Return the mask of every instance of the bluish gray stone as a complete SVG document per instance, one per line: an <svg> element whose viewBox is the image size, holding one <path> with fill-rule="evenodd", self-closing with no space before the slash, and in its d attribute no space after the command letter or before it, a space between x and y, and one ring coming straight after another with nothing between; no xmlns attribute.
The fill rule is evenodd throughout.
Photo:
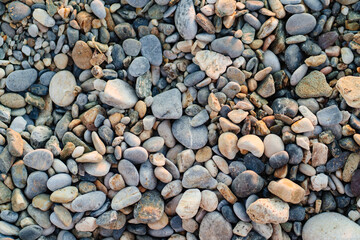
<svg viewBox="0 0 360 240"><path fill-rule="evenodd" d="M104 204L106 199L106 195L103 192L99 191L95 191L93 192L87 193L80 196L79 196L72 201L71 206L74 211L77 212L93 211L98 209Z"/></svg>
<svg viewBox="0 0 360 240"><path fill-rule="evenodd" d="M201 71L197 71L195 72L190 74L186 76L184 80L184 84L189 87L193 86L197 84L205 78L205 72Z"/></svg>
<svg viewBox="0 0 360 240"><path fill-rule="evenodd" d="M186 39L184 40L189 40L194 39L197 32L197 24L195 20L195 14L196 14L193 1L191 0L181 0L177 6L177 8L175 14L175 25L178 31L182 38Z"/></svg>
<svg viewBox="0 0 360 240"><path fill-rule="evenodd" d="M127 148L123 153L123 157L128 160L130 161L134 164L141 164L145 162L148 158L148 153L145 148L141 147L130 147L132 148Z"/></svg>
<svg viewBox="0 0 360 240"><path fill-rule="evenodd" d="M155 35L150 34L140 38L141 48L141 54L146 58L147 58L151 65L158 66L160 66L163 60L162 53L162 49L160 41Z"/></svg>
<svg viewBox="0 0 360 240"><path fill-rule="evenodd" d="M9 74L6 80L6 87L10 90L15 92L19 92L24 91L32 85L37 79L38 74L37 73L36 69L30 68L31 69L22 70L18 70L13 72Z"/></svg>
<svg viewBox="0 0 360 240"><path fill-rule="evenodd" d="M295 14L290 17L287 21L285 27L288 34L293 35L304 35L311 32L315 27L316 25L316 21L315 17L310 14L306 13L302 13L300 14Z"/></svg>
<svg viewBox="0 0 360 240"><path fill-rule="evenodd" d="M184 146L191 149L199 149L205 146L208 140L208 132L207 127L203 125L195 128L191 126L191 118L187 116L182 116L182 117L174 122L172 126L172 132L176 140L182 144Z"/></svg>
<svg viewBox="0 0 360 240"><path fill-rule="evenodd" d="M48 175L44 172L39 171L35 171L30 174L27 180L27 185L24 191L25 194L27 198L31 199L37 195L43 193L47 191L47 186L46 184L48 179Z"/></svg>
<svg viewBox="0 0 360 240"><path fill-rule="evenodd" d="M61 173L51 176L47 182L47 186L50 191L55 191L59 189L63 188L67 186L70 186L72 182L71 176L68 174L64 173Z"/></svg>
<svg viewBox="0 0 360 240"><path fill-rule="evenodd" d="M182 115L182 111L181 94L179 90L175 88L161 93L157 95L153 98L153 102L151 106L152 112L155 117L159 119L179 119Z"/></svg>
<svg viewBox="0 0 360 240"><path fill-rule="evenodd" d="M320 125L325 126L330 126L335 125L341 122L343 117L342 113L336 105L332 105L332 106L327 107L317 112L316 115L318 119Z"/></svg>
<svg viewBox="0 0 360 240"><path fill-rule="evenodd" d="M129 74L134 77L138 77L144 74L150 69L150 65L148 59L144 57L136 57L131 63L128 69Z"/></svg>
<svg viewBox="0 0 360 240"><path fill-rule="evenodd" d="M8 5L8 9L10 17L14 22L20 21L31 14L31 10L29 6L21 2L17 1L13 1Z"/></svg>
<svg viewBox="0 0 360 240"><path fill-rule="evenodd" d="M211 44L211 48L213 51L221 53L230 56L231 58L235 58L240 56L244 50L244 47L242 42L238 39L232 36L228 36L220 38L214 40Z"/></svg>

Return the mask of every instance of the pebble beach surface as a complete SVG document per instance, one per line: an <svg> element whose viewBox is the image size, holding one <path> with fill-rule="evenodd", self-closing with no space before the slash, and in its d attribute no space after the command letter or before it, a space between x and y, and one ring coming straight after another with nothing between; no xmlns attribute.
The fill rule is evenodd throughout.
<svg viewBox="0 0 360 240"><path fill-rule="evenodd" d="M43 240L72 240L76 239L137 240L167 239L174 240L360 240L360 0L40 0L0 0L0 239Z"/></svg>

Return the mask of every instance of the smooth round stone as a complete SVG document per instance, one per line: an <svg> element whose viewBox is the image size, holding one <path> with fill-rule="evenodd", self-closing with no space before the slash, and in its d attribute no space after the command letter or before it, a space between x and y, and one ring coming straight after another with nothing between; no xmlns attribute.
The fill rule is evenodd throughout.
<svg viewBox="0 0 360 240"><path fill-rule="evenodd" d="M136 93L133 87L126 82L119 79L114 79L116 80L111 80L107 81L104 92L100 94L100 100L104 103L109 105L115 107L122 109L126 109L131 108L135 105L138 100Z"/></svg>
<svg viewBox="0 0 360 240"><path fill-rule="evenodd" d="M201 71L197 71L195 72L190 74L186 76L184 80L184 84L189 87L193 86L197 84L205 78L205 72Z"/></svg>
<svg viewBox="0 0 360 240"><path fill-rule="evenodd" d="M96 177L100 177L104 176L109 172L111 165L109 162L104 159L100 162L96 163L85 163L84 166L84 170L89 174Z"/></svg>
<svg viewBox="0 0 360 240"><path fill-rule="evenodd" d="M123 153L123 157L128 160L132 162L134 164L140 164L145 162L148 158L148 153L145 148L141 147L133 147L131 148L127 148Z"/></svg>
<svg viewBox="0 0 360 240"><path fill-rule="evenodd" d="M76 42L74 47L72 51L72 58L74 62L80 69L85 69L83 70L90 69L92 66L90 62L93 54L91 48L85 42L80 40Z"/></svg>
<svg viewBox="0 0 360 240"><path fill-rule="evenodd" d="M176 212L182 220L183 219L190 219L195 216L198 211L200 204L202 195L199 189L190 189L185 191L180 200L176 208Z"/></svg>
<svg viewBox="0 0 360 240"><path fill-rule="evenodd" d="M228 36L226 37L218 38L211 42L211 48L213 51L221 53L229 56L233 58L239 57L242 53L244 49L243 43L238 39L232 36Z"/></svg>
<svg viewBox="0 0 360 240"><path fill-rule="evenodd" d="M302 4L297 4L295 5L287 5L283 8L288 12L294 14L304 13L305 11L305 6Z"/></svg>
<svg viewBox="0 0 360 240"><path fill-rule="evenodd" d="M127 187L119 191L113 198L111 204L111 208L115 210L119 210L132 205L139 201L142 197L142 196L138 188L134 186L130 186L132 187Z"/></svg>
<svg viewBox="0 0 360 240"><path fill-rule="evenodd" d="M216 188L217 184L217 181L212 177L207 169L199 165L197 165L190 168L184 173L182 181L182 184L184 188L191 188L212 189Z"/></svg>
<svg viewBox="0 0 360 240"><path fill-rule="evenodd" d="M40 8L36 8L33 12L32 16L33 16L34 19L46 27L53 27L55 24L55 20L44 10Z"/></svg>
<svg viewBox="0 0 360 240"><path fill-rule="evenodd" d="M134 210L134 218L140 222L145 223L149 223L159 221L162 216L164 213L164 202L159 192L158 192L154 190L152 191L148 191L143 194L139 202L135 205Z"/></svg>
<svg viewBox="0 0 360 240"><path fill-rule="evenodd" d="M247 170L251 170L257 173L257 174L261 174L265 169L265 164L258 158L253 155L254 154L248 153L250 154L246 154L244 158L244 165L245 165Z"/></svg>
<svg viewBox="0 0 360 240"><path fill-rule="evenodd" d="M295 165L300 164L303 158L303 152L301 148L295 144L288 144L287 146L286 144L285 150L288 152L289 156L289 164L291 164Z"/></svg>
<svg viewBox="0 0 360 240"><path fill-rule="evenodd" d="M302 63L303 59L302 53L298 45L297 44L293 44L288 47L287 48L285 52L285 62L288 69L292 72L296 70Z"/></svg>
<svg viewBox="0 0 360 240"><path fill-rule="evenodd" d="M106 17L106 13L104 5L102 2L103 1L97 0L93 0L90 5L91 9L95 16L96 16L101 19L105 18Z"/></svg>
<svg viewBox="0 0 360 240"><path fill-rule="evenodd" d="M341 95L345 100L347 105L354 108L360 108L360 101L358 97L360 93L360 77L351 76L347 76L339 79L337 82L336 88L338 89ZM348 89L352 89L349 92Z"/></svg>
<svg viewBox="0 0 360 240"><path fill-rule="evenodd" d="M146 73L150 68L150 64L147 58L143 57L136 57L131 63L128 69L129 74L134 77L137 77L142 75Z"/></svg>
<svg viewBox="0 0 360 240"><path fill-rule="evenodd" d="M228 132L221 134L218 140L218 144L219 150L225 157L231 160L232 159L234 159L238 151L237 144L238 140L237 136L234 133Z"/></svg>
<svg viewBox="0 0 360 240"><path fill-rule="evenodd" d="M38 28L36 24L31 24L28 29L28 32L31 37L36 37L38 34L39 29Z"/></svg>
<svg viewBox="0 0 360 240"><path fill-rule="evenodd" d="M122 46L126 55L132 56L136 56L140 53L141 47L141 42L135 39L129 39L131 38L127 39L123 42Z"/></svg>
<svg viewBox="0 0 360 240"><path fill-rule="evenodd" d="M271 67L272 69L271 73L274 73L280 70L281 68L280 63L278 58L272 51L268 50L264 52L263 59L263 63L265 67Z"/></svg>
<svg viewBox="0 0 360 240"><path fill-rule="evenodd" d="M49 178L48 183L47 181L47 186L50 191L55 191L59 189L64 187L72 185L71 184L72 180L70 175L63 173L59 173L61 174L57 174Z"/></svg>
<svg viewBox="0 0 360 240"><path fill-rule="evenodd" d="M48 180L48 177L46 173L45 172L35 171L37 172L32 172L27 179L27 185L24 191L24 192L27 197L27 198L31 199L37 195L41 193L43 193L47 191L47 187L46 184Z"/></svg>
<svg viewBox="0 0 360 240"><path fill-rule="evenodd" d="M360 171L359 169L355 171L351 179L351 183L350 185L352 194L355 196L360 196Z"/></svg>
<svg viewBox="0 0 360 240"><path fill-rule="evenodd" d="M106 198L106 196L103 192L99 191L96 191L88 193L79 196L73 200L71 204L71 208L76 212L94 211L99 209L105 202Z"/></svg>
<svg viewBox="0 0 360 240"><path fill-rule="evenodd" d="M275 224L283 223L287 222L289 215L289 205L281 200L277 198L261 198L252 203L251 203L247 209L247 213L252 221L262 224L274 223Z"/></svg>
<svg viewBox="0 0 360 240"><path fill-rule="evenodd" d="M304 0L305 5L309 7L312 10L316 12L321 11L323 9L323 5L321 1L319 0Z"/></svg>
<svg viewBox="0 0 360 240"><path fill-rule="evenodd" d="M265 155L269 158L274 154L284 150L284 144L282 140L278 135L274 134L268 134L264 139L264 143Z"/></svg>
<svg viewBox="0 0 360 240"><path fill-rule="evenodd" d="M174 19L177 30L183 39L188 40L194 39L197 32L197 24L195 20L196 16L194 5L192 0L181 0L177 6Z"/></svg>
<svg viewBox="0 0 360 240"><path fill-rule="evenodd" d="M10 73L6 79L6 87L10 90L14 92L19 92L24 91L30 87L37 79L38 75L36 69L30 68L31 69L22 70L18 70L11 73Z"/></svg>
<svg viewBox="0 0 360 240"><path fill-rule="evenodd" d="M5 221L11 223L13 223L17 221L18 217L18 213L17 213L13 211L7 210L3 210L0 215L0 218Z"/></svg>
<svg viewBox="0 0 360 240"><path fill-rule="evenodd" d="M252 194L259 192L263 187L265 182L264 181L258 174L253 171L249 170L248 170L239 174L233 181L231 187L232 190L235 195L242 198L250 196Z"/></svg>
<svg viewBox="0 0 360 240"><path fill-rule="evenodd" d="M287 21L285 27L287 32L291 35L304 35L309 33L314 29L316 25L316 21L315 17L310 14L306 13L302 13L300 14L295 14L290 17ZM303 23L301 24L298 23Z"/></svg>
<svg viewBox="0 0 360 240"><path fill-rule="evenodd" d="M191 123L191 118L187 116L182 116L182 117L174 122L172 126L172 131L175 138L178 141L184 146L191 149L199 149L205 146L208 140L208 132L206 126L203 125L195 128L191 126L190 121Z"/></svg>
<svg viewBox="0 0 360 240"><path fill-rule="evenodd" d="M147 140L143 143L143 147L149 152L157 152L161 150L164 145L164 139L162 137L154 136Z"/></svg>
<svg viewBox="0 0 360 240"><path fill-rule="evenodd" d="M182 115L182 111L181 94L179 90L175 88L161 93L157 95L153 98L153 102L151 106L151 109L154 116L159 119L179 119Z"/></svg>
<svg viewBox="0 0 360 240"><path fill-rule="evenodd" d="M10 17L14 22L20 21L31 14L31 10L29 6L21 2L17 1L13 1L8 5L8 9Z"/></svg>
<svg viewBox="0 0 360 240"><path fill-rule="evenodd" d="M157 180L154 174L153 165L149 162L151 161L147 161L140 165L139 175L140 183L144 188L151 190L155 189L157 185Z"/></svg>
<svg viewBox="0 0 360 240"><path fill-rule="evenodd" d="M341 47L341 56L343 63L348 64L352 63L354 59L354 55L351 50L351 49L347 47L343 47L342 49Z"/></svg>
<svg viewBox="0 0 360 240"><path fill-rule="evenodd" d="M299 205L294 205L290 207L289 216L289 221L302 221L304 220L306 215L305 208Z"/></svg>
<svg viewBox="0 0 360 240"><path fill-rule="evenodd" d="M287 152L285 151L281 151L272 155L269 159L269 163L272 168L276 169L281 167L287 164L289 160L289 156Z"/></svg>
<svg viewBox="0 0 360 240"><path fill-rule="evenodd" d="M318 119L320 125L323 126L327 127L328 126L332 126L337 124L341 122L343 117L342 113L336 105L332 105L332 106L322 109L316 113L316 115Z"/></svg>
<svg viewBox="0 0 360 240"><path fill-rule="evenodd" d="M61 71L57 73L52 77L49 88L49 94L52 101L57 105L62 107L69 106L74 100L76 96L75 89L76 85L77 87L76 81L74 76L71 72L64 70L66 71Z"/></svg>
<svg viewBox="0 0 360 240"><path fill-rule="evenodd" d="M338 213L332 212L326 212L324 213L318 214L310 218L305 224L302 231L302 237L304 240L323 239L355 239L359 237L360 231L360 226L346 217Z"/></svg>
<svg viewBox="0 0 360 240"><path fill-rule="evenodd" d="M156 66L160 66L163 60L162 53L162 49L160 41L155 35L150 34L143 37L139 40L141 44L141 54L146 58L147 58L151 65Z"/></svg>
<svg viewBox="0 0 360 240"><path fill-rule="evenodd" d="M26 154L23 159L25 165L34 169L44 171L49 169L53 163L53 154L49 150L43 149L39 149L35 150Z"/></svg>
<svg viewBox="0 0 360 240"><path fill-rule="evenodd" d="M199 236L200 240L215 239L230 240L232 237L232 227L230 223L226 221L224 217L219 213L219 212L215 211L210 213L209 214L208 212L202 220L200 225L199 232Z"/></svg>
<svg viewBox="0 0 360 240"><path fill-rule="evenodd" d="M37 225L29 225L31 226L27 226L20 230L19 235L20 239L27 240L35 240L39 238L42 234L43 232L43 228Z"/></svg>
<svg viewBox="0 0 360 240"><path fill-rule="evenodd" d="M58 228L65 230L70 230L74 228L74 222L73 222L68 226L64 225L62 221L58 218L55 212L52 212L50 215L50 219L51 223L57 227ZM69 235L65 236L68 237L70 237L70 239L73 239ZM77 239L74 237L73 235L74 239ZM66 237L65 239L67 239Z"/></svg>
<svg viewBox="0 0 360 240"><path fill-rule="evenodd" d="M142 8L150 1L146 0L128 0L127 3L133 7L136 8Z"/></svg>
<svg viewBox="0 0 360 240"><path fill-rule="evenodd" d="M123 177L126 184L132 186L137 186L139 182L139 174L135 166L129 161L125 159L124 159L120 161L118 165L118 170L119 172L122 176Z"/></svg>
<svg viewBox="0 0 360 240"><path fill-rule="evenodd" d="M298 111L298 104L295 100L288 98L278 98L274 100L272 105L271 107L273 110L275 115L276 114L283 114L289 116L290 118L294 118L297 115Z"/></svg>

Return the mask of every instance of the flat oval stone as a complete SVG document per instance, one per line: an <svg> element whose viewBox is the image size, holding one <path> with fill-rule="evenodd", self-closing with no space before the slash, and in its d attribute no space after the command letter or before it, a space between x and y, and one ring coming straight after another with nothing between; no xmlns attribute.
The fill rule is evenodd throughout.
<svg viewBox="0 0 360 240"><path fill-rule="evenodd" d="M36 8L33 12L33 14L32 14L34 19L46 27L53 27L55 24L55 20L44 10L40 8Z"/></svg>
<svg viewBox="0 0 360 240"><path fill-rule="evenodd" d="M14 92L19 92L24 91L30 87L37 79L38 75L36 69L30 68L31 69L22 70L18 70L11 73L10 73L6 79L6 87L10 90Z"/></svg>
<svg viewBox="0 0 360 240"><path fill-rule="evenodd" d="M84 166L84 170L89 174L96 177L100 177L104 176L109 172L111 165L108 161L104 160L100 161L102 162L94 163L85 163Z"/></svg>
<svg viewBox="0 0 360 240"><path fill-rule="evenodd" d="M280 70L281 68L280 63L278 58L272 51L268 50L264 52L263 58L263 63L265 66L266 67L271 67L272 69L271 73L274 73Z"/></svg>
<svg viewBox="0 0 360 240"><path fill-rule="evenodd" d="M197 32L197 26L196 19L195 21L196 15L194 5L192 0L181 0L179 4L177 6L175 14L175 25L178 31L182 38L186 39L184 40L189 40L194 39Z"/></svg>
<svg viewBox="0 0 360 240"><path fill-rule="evenodd" d="M97 210L104 204L106 199L106 195L103 192L99 191L95 191L93 192L87 193L80 196L79 196L72 201L71 206L74 211L77 212L93 211Z"/></svg>
<svg viewBox="0 0 360 240"><path fill-rule="evenodd" d="M141 44L141 54L146 58L147 58L151 65L158 66L160 66L163 60L162 53L162 49L160 41L155 35L150 34L143 37L139 40Z"/></svg>
<svg viewBox="0 0 360 240"><path fill-rule="evenodd" d="M50 191L55 191L61 188L68 186L70 186L72 181L71 177L69 174L61 173L60 174L52 175L54 176L50 177L47 183L47 186Z"/></svg>
<svg viewBox="0 0 360 240"><path fill-rule="evenodd" d="M338 213L334 212L325 212L316 215L310 218L305 224L302 231L302 237L304 240L323 239L357 239L360 234L360 226L346 217Z"/></svg>
<svg viewBox="0 0 360 240"><path fill-rule="evenodd" d="M133 186L137 186L139 182L139 175L137 170L135 166L129 161L125 159L124 159L120 161L118 165L118 170L119 172L122 176L127 185Z"/></svg>
<svg viewBox="0 0 360 240"><path fill-rule="evenodd" d="M205 146L208 140L208 132L206 126L203 125L195 128L191 126L191 118L187 116L182 116L182 117L174 122L172 126L172 130L173 134L177 141L178 141L183 145L188 148L193 149L199 149Z"/></svg>
<svg viewBox="0 0 360 240"><path fill-rule="evenodd" d="M60 71L53 76L50 83L49 90L49 94L52 101L57 105L63 107L69 106L74 100L76 96L75 87L77 86L75 78L73 74L69 71Z"/></svg>
<svg viewBox="0 0 360 240"><path fill-rule="evenodd" d="M142 196L138 188L134 186L129 186L131 187L127 187L119 191L113 198L111 204L111 208L115 210L119 210L132 205L139 201L142 197Z"/></svg>
<svg viewBox="0 0 360 240"><path fill-rule="evenodd" d="M287 32L291 35L304 35L310 32L314 29L316 25L316 21L315 17L310 14L306 13L302 13L300 14L295 14L290 17L287 21L285 27Z"/></svg>
<svg viewBox="0 0 360 240"><path fill-rule="evenodd" d="M92 58L92 53L93 55L91 48L83 41L77 41L72 51L72 58L74 61L74 62L79 68L84 70L89 69L92 67L90 61Z"/></svg>
<svg viewBox="0 0 360 240"><path fill-rule="evenodd" d="M134 164L140 164L145 162L148 158L148 153L145 148L141 147L131 147L133 148L128 148L124 151L123 156L126 159L130 161Z"/></svg>
<svg viewBox="0 0 360 240"><path fill-rule="evenodd" d="M37 149L25 155L23 159L26 166L33 168L37 170L45 171L49 169L51 166L53 162L53 153L46 149Z"/></svg>
<svg viewBox="0 0 360 240"><path fill-rule="evenodd" d="M248 170L239 174L233 181L231 187L232 190L235 195L242 198L250 196L252 194L259 192L263 187L265 183L263 178L261 178L258 174L253 171L249 170Z"/></svg>
<svg viewBox="0 0 360 240"><path fill-rule="evenodd" d="M243 43L238 39L232 36L226 36L228 37L224 37L216 39L211 43L211 48L213 51L221 53L229 56L233 58L239 57L242 53L244 49Z"/></svg>
<svg viewBox="0 0 360 240"><path fill-rule="evenodd" d="M283 114L288 116L291 118L295 117L297 115L298 111L298 104L295 100L288 98L278 98L274 100L272 105L271 107L273 110L275 115L276 114Z"/></svg>

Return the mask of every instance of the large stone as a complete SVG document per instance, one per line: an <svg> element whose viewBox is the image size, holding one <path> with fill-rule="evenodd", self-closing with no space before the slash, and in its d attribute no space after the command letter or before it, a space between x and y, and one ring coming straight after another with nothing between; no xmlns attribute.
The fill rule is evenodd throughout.
<svg viewBox="0 0 360 240"><path fill-rule="evenodd" d="M289 215L289 205L281 200L276 198L272 199L266 198L260 198L254 202L248 207L246 211L252 221L261 224L266 224L271 223L275 224L284 223L288 221Z"/></svg>
<svg viewBox="0 0 360 240"><path fill-rule="evenodd" d="M134 186L129 186L131 187L127 187L119 191L113 198L111 204L111 208L115 210L119 210L132 205L139 201L140 200L142 196L138 188Z"/></svg>
<svg viewBox="0 0 360 240"><path fill-rule="evenodd" d="M199 189L190 189L185 191L180 200L176 208L176 212L180 217L182 219L189 219L195 216L198 211L200 205L201 199L201 193Z"/></svg>
<svg viewBox="0 0 360 240"><path fill-rule="evenodd" d="M286 31L291 35L302 35L306 34L310 32L315 28L316 24L316 20L314 16L310 14L306 13L303 13L299 14L295 14L293 15L287 20L286 25Z"/></svg>
<svg viewBox="0 0 360 240"><path fill-rule="evenodd" d="M332 89L327 82L324 74L318 71L312 71L311 73L306 76L296 85L295 90L296 94L300 97L302 98L323 97L328 97L332 94Z"/></svg>
<svg viewBox="0 0 360 240"><path fill-rule="evenodd" d="M72 201L71 206L74 211L77 212L93 211L97 210L104 204L106 199L106 195L103 192L99 191L95 191L93 192L87 193L83 195L79 196Z"/></svg>
<svg viewBox="0 0 360 240"><path fill-rule="evenodd" d="M75 90L76 85L77 86L75 78L73 74L69 71L64 70L66 71L60 71L55 74L52 78L49 87L49 94L52 101L57 105L63 107L69 106L74 100L77 94Z"/></svg>
<svg viewBox="0 0 360 240"><path fill-rule="evenodd" d="M141 54L146 58L147 58L151 65L158 66L160 66L163 60L162 51L162 49L160 41L155 35L150 34L143 37L139 40L141 44Z"/></svg>
<svg viewBox="0 0 360 240"><path fill-rule="evenodd" d="M290 180L285 178L282 179L278 181L271 181L268 186L269 191L283 200L283 201L288 202L295 204L297 204L301 201L302 201L305 195L305 190L301 187Z"/></svg>
<svg viewBox="0 0 360 240"><path fill-rule="evenodd" d="M253 194L260 192L263 187L265 183L264 179L252 170L247 170L237 175L237 176L233 181L231 187L232 190L234 194L238 197L242 198L247 197Z"/></svg>
<svg viewBox="0 0 360 240"><path fill-rule="evenodd" d="M234 159L238 151L239 151L237 147L238 138L237 137L234 133L228 132L221 134L218 140L218 144L219 150L225 157L231 160Z"/></svg>
<svg viewBox="0 0 360 240"><path fill-rule="evenodd" d="M154 116L159 119L179 119L182 115L181 92L177 89L175 88L161 93L157 95L153 98L153 102L151 106L151 109Z"/></svg>
<svg viewBox="0 0 360 240"><path fill-rule="evenodd" d="M113 79L115 80L111 80L107 81L104 92L100 94L100 100L104 103L109 105L115 107L122 109L127 109L131 108L135 105L138 100L136 93L132 86L131 86L126 82L122 80L118 79Z"/></svg>
<svg viewBox="0 0 360 240"><path fill-rule="evenodd" d="M360 108L360 77L350 76L340 78L337 82L336 87L339 91L341 95L349 106L355 108Z"/></svg>
<svg viewBox="0 0 360 240"><path fill-rule="evenodd" d="M360 226L346 217L341 214L334 212L323 212L325 213L318 214L310 218L305 224L302 231L302 240L313 240L315 239L322 240L332 239L336 240L347 239L358 239L360 234Z"/></svg>
<svg viewBox="0 0 360 240"><path fill-rule="evenodd" d="M194 4L192 0L181 0L177 7L175 14L175 25L181 37L187 40L194 39L197 32L197 24L195 18L196 18Z"/></svg>
<svg viewBox="0 0 360 240"><path fill-rule="evenodd" d="M239 39L236 38L231 36L229 36L225 37L219 38L211 42L211 48L213 51L227 55L233 58L239 57L242 53L244 49L244 47L242 43Z"/></svg>
<svg viewBox="0 0 360 240"><path fill-rule="evenodd" d="M199 236L200 240L230 240L232 237L232 228L231 224L227 221L225 219L219 212L215 211L214 212L208 213L205 216L202 220L200 225L199 232Z"/></svg>
<svg viewBox="0 0 360 240"><path fill-rule="evenodd" d="M37 149L25 155L23 160L25 165L34 169L43 171L48 170L51 166L53 162L53 155L49 150L43 149Z"/></svg>
<svg viewBox="0 0 360 240"><path fill-rule="evenodd" d="M10 73L6 79L6 87L10 90L14 92L19 92L24 91L30 87L37 79L38 74L37 73L36 69L30 68L31 69L22 70L18 70L11 73Z"/></svg>
<svg viewBox="0 0 360 240"><path fill-rule="evenodd" d="M193 58L194 63L200 66L201 70L205 71L208 76L213 79L218 79L220 75L224 73L226 71L227 67L228 66L232 64L230 57L226 56L223 55L216 52L207 50L202 50L204 51L198 51L196 54L194 60Z"/></svg>
<svg viewBox="0 0 360 240"><path fill-rule="evenodd" d="M241 151L247 151L251 152L254 156L259 157L260 157L263 155L264 151L264 144L261 139L258 136L250 134L248 135L246 135L240 138L237 144L237 146L240 150Z"/></svg>
<svg viewBox="0 0 360 240"><path fill-rule="evenodd" d="M174 122L172 126L172 132L177 141L178 141L183 145L188 148L193 149L199 149L205 146L208 140L208 132L207 127L203 125L195 128L191 126L191 118L187 116L182 116L182 117Z"/></svg>
<svg viewBox="0 0 360 240"><path fill-rule="evenodd" d="M158 192L154 190L152 191L148 191L143 194L139 202L135 205L134 210L134 218L140 222L145 223L150 223L158 221L162 216L164 213L164 202L159 192Z"/></svg>
<svg viewBox="0 0 360 240"><path fill-rule="evenodd" d="M80 69L85 69L83 70L89 69L93 66L92 65L90 62L91 59L93 54L91 48L83 41L77 41L72 51L72 58L74 62Z"/></svg>
<svg viewBox="0 0 360 240"><path fill-rule="evenodd" d="M184 173L182 181L182 184L184 188L190 188L211 189L215 189L217 185L217 181L212 177L207 169L199 165L197 165L190 168Z"/></svg>
<svg viewBox="0 0 360 240"><path fill-rule="evenodd" d="M31 14L31 10L29 6L19 1L12 1L8 6L8 11L11 19L16 22L19 21L20 21Z"/></svg>

